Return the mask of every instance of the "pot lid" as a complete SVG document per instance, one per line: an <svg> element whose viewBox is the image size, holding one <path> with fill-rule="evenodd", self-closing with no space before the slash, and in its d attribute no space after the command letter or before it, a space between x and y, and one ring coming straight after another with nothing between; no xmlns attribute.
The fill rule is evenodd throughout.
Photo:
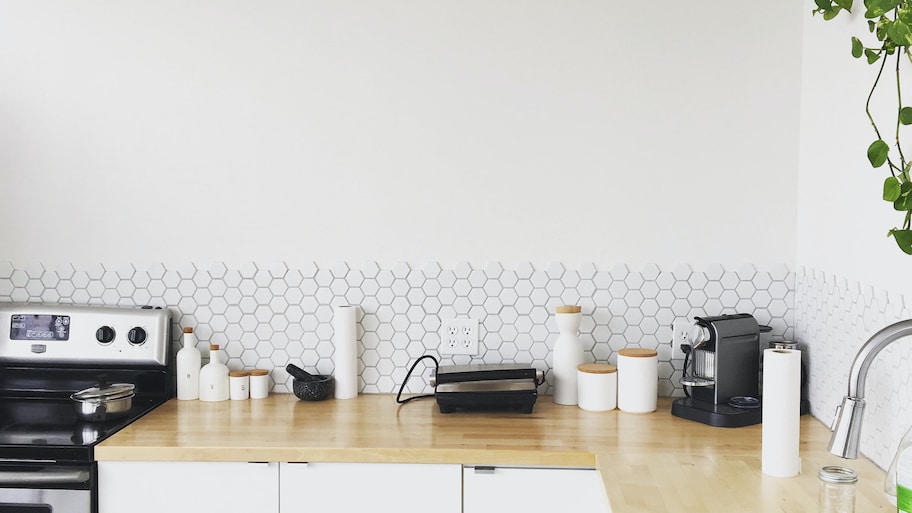
<svg viewBox="0 0 912 513"><path fill-rule="evenodd" d="M135 385L127 383L115 383L100 385L85 389L75 393L71 396L74 400L83 401L109 401L134 395Z"/></svg>

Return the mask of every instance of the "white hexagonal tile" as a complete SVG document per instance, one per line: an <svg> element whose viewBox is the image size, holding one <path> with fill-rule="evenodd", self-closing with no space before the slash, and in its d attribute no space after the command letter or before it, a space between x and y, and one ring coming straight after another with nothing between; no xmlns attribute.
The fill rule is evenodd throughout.
<svg viewBox="0 0 912 513"><path fill-rule="evenodd" d="M603 289L607 290L611 285L613 281L610 273L606 272L597 272L594 277L592 281L597 289Z"/></svg>

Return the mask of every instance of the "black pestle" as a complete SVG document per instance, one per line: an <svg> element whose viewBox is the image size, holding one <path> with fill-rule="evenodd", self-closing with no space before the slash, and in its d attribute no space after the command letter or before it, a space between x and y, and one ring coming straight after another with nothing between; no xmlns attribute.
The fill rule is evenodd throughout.
<svg viewBox="0 0 912 513"><path fill-rule="evenodd" d="M289 363L286 367L288 374L299 380L304 381L314 381L322 379L320 376L316 376L311 374L299 367L293 364Z"/></svg>

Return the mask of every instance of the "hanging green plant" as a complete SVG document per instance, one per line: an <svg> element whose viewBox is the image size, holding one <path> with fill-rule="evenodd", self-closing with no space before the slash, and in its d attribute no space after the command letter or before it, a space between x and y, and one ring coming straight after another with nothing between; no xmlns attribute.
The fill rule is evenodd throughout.
<svg viewBox="0 0 912 513"><path fill-rule="evenodd" d="M865 104L865 110L876 137L867 150L868 160L875 169L886 165L890 175L885 180L883 188L883 199L892 203L895 210L904 213L903 227L890 229L887 236L892 236L902 251L912 256L912 182L910 178L910 169L912 162L907 161L900 142L900 127L912 124L912 107L903 105L902 91L901 66L912 62L912 0L864 0L865 16L869 32L875 36L878 43L874 46L868 47L857 37L851 38L851 52L854 58L865 58L868 64L876 66L876 74ZM895 123L891 115L887 117L894 134L888 134L889 143L884 139L878 123L871 111L871 101L887 68L888 62L894 63L897 107L895 113ZM843 11L851 11L854 0L815 0L814 14L821 14L825 20L831 20Z"/></svg>

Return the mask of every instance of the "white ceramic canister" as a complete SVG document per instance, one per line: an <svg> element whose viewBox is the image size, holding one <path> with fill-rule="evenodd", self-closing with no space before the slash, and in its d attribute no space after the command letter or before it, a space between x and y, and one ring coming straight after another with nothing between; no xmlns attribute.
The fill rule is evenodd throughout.
<svg viewBox="0 0 912 513"><path fill-rule="evenodd" d="M556 309L555 320L560 333L555 343L552 353L552 394L554 403L564 405L576 405L578 401L577 396L577 367L583 363L583 351L578 336L578 332L581 322L581 306L561 306Z"/></svg>
<svg viewBox="0 0 912 513"><path fill-rule="evenodd" d="M249 398L249 376L250 372L245 370L241 370L237 371L229 371L229 396L231 400L245 400Z"/></svg>
<svg viewBox="0 0 912 513"><path fill-rule="evenodd" d="M587 363L578 366L578 404L581 409L592 411L606 411L615 409L617 402L617 367L606 363Z"/></svg>
<svg viewBox="0 0 912 513"><path fill-rule="evenodd" d="M658 381L658 356L655 350L640 348L625 348L618 352L617 366L618 382L618 393L617 406L621 411L637 413L655 412L657 405Z"/></svg>
<svg viewBox="0 0 912 513"><path fill-rule="evenodd" d="M267 397L269 393L269 376L268 370L262 369L254 369L250 371L249 382L249 397L252 399L262 399Z"/></svg>

